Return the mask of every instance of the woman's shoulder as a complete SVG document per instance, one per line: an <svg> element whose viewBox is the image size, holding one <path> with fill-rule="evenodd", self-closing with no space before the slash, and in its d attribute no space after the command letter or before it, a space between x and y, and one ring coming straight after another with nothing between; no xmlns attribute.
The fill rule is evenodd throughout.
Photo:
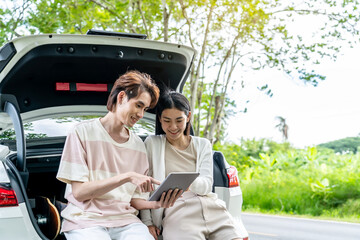
<svg viewBox="0 0 360 240"><path fill-rule="evenodd" d="M199 144L210 144L210 141L208 139L201 137L196 136L192 136L192 139L194 143Z"/></svg>

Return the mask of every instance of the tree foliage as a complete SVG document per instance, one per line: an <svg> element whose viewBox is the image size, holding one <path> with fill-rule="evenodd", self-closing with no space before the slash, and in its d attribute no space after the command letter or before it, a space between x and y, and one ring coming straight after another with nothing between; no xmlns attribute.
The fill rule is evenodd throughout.
<svg viewBox="0 0 360 240"><path fill-rule="evenodd" d="M282 71L290 77L315 86L326 77L316 71L316 66L326 59L335 60L342 47L352 45L358 40L359 30L357 24L359 17L358 1L326 0L327 1L309 0L300 1L292 0L287 1L273 0L205 0L201 1L185 0L77 0L19 0L6 2L0 5L0 44L15 37L30 33L84 33L91 28L114 31L140 33L147 34L149 39L167 41L189 45L198 50L187 87L187 91L193 110L193 118L196 135L203 135L214 142L218 141L224 136L226 128L222 124L228 116L228 107L234 105L228 94L233 87L238 89L237 103L240 103L239 109L244 110L249 99L244 99L242 92L248 88L250 79L242 79L242 73L272 68ZM272 97L271 82L253 83L266 94ZM303 23L309 26L304 31L298 32L294 30ZM206 109L203 102L207 102Z"/></svg>
<svg viewBox="0 0 360 240"><path fill-rule="evenodd" d="M348 137L346 138L337 140L326 143L321 144L317 145L320 147L332 149L334 150L334 152L340 153L344 153L348 152L357 153L360 149L360 137Z"/></svg>
<svg viewBox="0 0 360 240"><path fill-rule="evenodd" d="M275 127L281 132L284 140L287 141L288 137L288 130L289 128L286 122L286 119L280 116L277 116L276 118L279 122Z"/></svg>
<svg viewBox="0 0 360 240"><path fill-rule="evenodd" d="M47 137L47 135L43 133L36 133L32 132L34 129L33 123L25 123L24 126L25 135L25 139L34 139L43 138ZM0 133L0 140L16 140L16 134L14 128L11 128Z"/></svg>

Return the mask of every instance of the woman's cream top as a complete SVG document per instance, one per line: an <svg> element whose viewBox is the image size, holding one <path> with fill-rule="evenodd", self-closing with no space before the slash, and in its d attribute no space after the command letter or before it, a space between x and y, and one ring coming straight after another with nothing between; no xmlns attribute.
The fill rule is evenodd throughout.
<svg viewBox="0 0 360 240"><path fill-rule="evenodd" d="M196 170L196 159L197 153L196 153L192 139L191 140L189 146L185 149L184 150L180 150L171 145L168 141L166 141L165 146L165 171L167 177L171 172L195 172Z"/></svg>

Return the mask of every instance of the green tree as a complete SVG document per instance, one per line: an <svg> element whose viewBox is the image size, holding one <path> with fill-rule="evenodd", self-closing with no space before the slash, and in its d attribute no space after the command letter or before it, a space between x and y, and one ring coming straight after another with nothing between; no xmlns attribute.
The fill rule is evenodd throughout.
<svg viewBox="0 0 360 240"><path fill-rule="evenodd" d="M286 122L286 119L280 116L277 116L276 118L279 122L275 127L281 132L284 140L287 141L288 139L288 130L289 128Z"/></svg>
<svg viewBox="0 0 360 240"><path fill-rule="evenodd" d="M315 71L315 66L326 58L335 60L342 46L351 45L358 40L359 30L357 24L360 15L357 1L328 0L324 1L310 0L299 1L261 0L205 0L201 1L187 0L155 0L130 0L126 1L110 0L19 0L8 6L0 5L1 28L0 35L2 42L25 33L84 33L90 28L95 28L114 31L144 33L148 35L149 39L175 42L190 45L198 50L187 87L193 111L195 131L197 135L201 134L213 141L221 138L213 136L224 134L222 123L228 115L228 91L234 86L234 82L242 83L241 72L258 71L268 68L274 68L284 72L292 79L296 79L315 86L326 77ZM308 31L297 33L290 26L299 21L309 21L310 18L313 22ZM265 93L272 97L271 83L254 83ZM242 103L241 109L246 109L247 100L239 93L238 97ZM208 108L205 112L200 106L203 101L208 101ZM211 93L206 92L207 83L213 83ZM246 90L249 86L243 83L241 89ZM234 76L235 71L240 72L240 76Z"/></svg>
<svg viewBox="0 0 360 240"><path fill-rule="evenodd" d="M356 153L357 153L360 148L360 137L348 137L346 138L337 140L326 143L320 144L317 146L322 147L332 149L335 151L333 152L342 153L351 152L355 154Z"/></svg>
<svg viewBox="0 0 360 240"><path fill-rule="evenodd" d="M189 41L195 48L199 49L199 55L190 79L191 99L192 107L199 106L203 99L203 81L215 82L209 106L216 111L206 113L206 123L204 127L204 135L211 140L213 132L209 129L213 128L218 123L217 119L223 110L224 96L231 85L233 70L238 67L244 71L255 70L261 70L265 68L276 68L283 71L292 78L297 78L315 86L326 77L315 72L313 66L320 63L325 56L334 60L341 45L340 42L349 34L358 34L356 27L358 9L355 2L327 1L321 4L317 1L306 1L301 4L291 1L205 1L197 5L189 1L185 3L180 0L184 17L188 26L188 35ZM289 31L289 22L306 19L311 16L315 16L325 24L319 27L314 38L308 38ZM268 84L258 87L272 97L272 92ZM201 120L199 111L197 121ZM208 73L210 68L214 73Z"/></svg>
<svg viewBox="0 0 360 240"><path fill-rule="evenodd" d="M21 1L5 1L0 4L0 45L1 45L10 40L16 37L21 37L24 33L22 27L27 28L26 24L27 20L26 14L29 7L32 3L30 0L23 0Z"/></svg>
<svg viewBox="0 0 360 240"><path fill-rule="evenodd" d="M25 134L25 138L28 139L34 139L43 138L47 137L47 135L43 133L32 133L31 131L33 131L33 123L24 123L24 131L30 131L31 132L26 133ZM0 133L0 140L16 140L16 134L14 129L12 128L11 128Z"/></svg>

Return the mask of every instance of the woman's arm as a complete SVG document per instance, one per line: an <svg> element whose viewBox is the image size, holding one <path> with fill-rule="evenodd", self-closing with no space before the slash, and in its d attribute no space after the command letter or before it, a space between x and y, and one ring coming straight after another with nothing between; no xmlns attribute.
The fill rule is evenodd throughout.
<svg viewBox="0 0 360 240"><path fill-rule="evenodd" d="M159 135L153 135L146 138L144 142L146 147L149 164L149 170L148 175L152 176L161 181L165 179L164 158L163 145L166 141L163 141L163 136ZM140 216L142 221L145 225L149 226L153 225L159 227L161 226L161 222L163 210L161 207L160 209L156 209L152 210L148 209L140 211Z"/></svg>
<svg viewBox="0 0 360 240"><path fill-rule="evenodd" d="M155 225L154 224L152 220L151 213L150 209L144 209L146 210L141 210L140 213L140 218L143 223L147 226Z"/></svg>
<svg viewBox="0 0 360 240"><path fill-rule="evenodd" d="M197 194L201 195L205 195L209 194L212 190L213 180L213 163L212 148L210 142L206 139L201 138L199 142L197 151L199 152L197 161L199 161L199 169L198 169L200 174L191 185L189 189L191 191Z"/></svg>
<svg viewBox="0 0 360 240"><path fill-rule="evenodd" d="M73 196L77 201L81 202L104 195L106 193L128 182L135 184L139 190L139 191L144 192L149 192L153 191L153 184L160 184L160 182L155 179L151 177L140 174L133 172L127 172L129 173L120 174L116 176L106 179L95 181L88 182L84 182L72 181L71 183Z"/></svg>

